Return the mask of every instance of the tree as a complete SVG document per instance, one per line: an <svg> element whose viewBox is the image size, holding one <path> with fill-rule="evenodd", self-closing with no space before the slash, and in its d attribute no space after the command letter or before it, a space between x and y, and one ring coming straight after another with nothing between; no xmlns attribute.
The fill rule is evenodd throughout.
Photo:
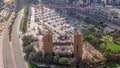
<svg viewBox="0 0 120 68"><path fill-rule="evenodd" d="M53 56L50 54L49 54L45 56L45 61L46 59L47 63L53 62Z"/></svg>
<svg viewBox="0 0 120 68"><path fill-rule="evenodd" d="M35 48L31 45L27 46L26 46L23 51L26 53L26 57L28 58L29 54L32 52L36 53L34 52L36 52Z"/></svg>
<svg viewBox="0 0 120 68"><path fill-rule="evenodd" d="M50 67L50 63L53 63L53 55L49 54L45 54L45 55L44 59L48 66L48 68Z"/></svg>
<svg viewBox="0 0 120 68"><path fill-rule="evenodd" d="M41 51L39 51L36 53L35 60L35 61L39 62L44 61L43 54Z"/></svg>
<svg viewBox="0 0 120 68"><path fill-rule="evenodd" d="M57 56L55 56L53 57L54 61L54 63L59 63L59 58L60 58L58 54Z"/></svg>
<svg viewBox="0 0 120 68"><path fill-rule="evenodd" d="M59 59L59 64L65 65L68 64L68 58L67 57L63 57Z"/></svg>
<svg viewBox="0 0 120 68"><path fill-rule="evenodd" d="M69 63L70 67L74 68L76 66L77 60L76 58L69 58L68 61L68 65Z"/></svg>
<svg viewBox="0 0 120 68"><path fill-rule="evenodd" d="M30 52L30 54L28 56L28 60L31 61L32 59L32 62L35 58L36 53L34 52Z"/></svg>
<svg viewBox="0 0 120 68"><path fill-rule="evenodd" d="M23 40L23 47L24 47L31 44L32 40L32 35L28 35L30 36L24 36L22 40Z"/></svg>

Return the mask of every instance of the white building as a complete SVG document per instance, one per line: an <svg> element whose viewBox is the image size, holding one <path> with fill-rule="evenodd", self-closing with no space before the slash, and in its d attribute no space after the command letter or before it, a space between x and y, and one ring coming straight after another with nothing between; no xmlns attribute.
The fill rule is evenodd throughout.
<svg viewBox="0 0 120 68"><path fill-rule="evenodd" d="M101 0L79 0L80 4L85 5L97 4L101 3Z"/></svg>
<svg viewBox="0 0 120 68"><path fill-rule="evenodd" d="M120 5L120 0L106 0L107 4L110 5Z"/></svg>

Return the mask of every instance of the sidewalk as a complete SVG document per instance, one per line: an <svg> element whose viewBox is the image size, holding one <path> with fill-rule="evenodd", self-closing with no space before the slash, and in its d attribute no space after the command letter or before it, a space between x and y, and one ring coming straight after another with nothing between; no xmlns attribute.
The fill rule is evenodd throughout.
<svg viewBox="0 0 120 68"><path fill-rule="evenodd" d="M0 34L0 68L4 68L3 59L3 34L4 36L3 32L1 33Z"/></svg>

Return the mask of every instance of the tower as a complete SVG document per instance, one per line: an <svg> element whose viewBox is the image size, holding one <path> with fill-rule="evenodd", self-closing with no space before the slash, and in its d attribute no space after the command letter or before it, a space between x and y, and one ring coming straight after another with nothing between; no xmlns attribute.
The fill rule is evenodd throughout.
<svg viewBox="0 0 120 68"><path fill-rule="evenodd" d="M75 32L74 35L74 56L78 59L82 59L82 48L83 50L82 38L81 34L79 32Z"/></svg>
<svg viewBox="0 0 120 68"><path fill-rule="evenodd" d="M53 33L50 31L48 31L48 32L44 34L43 41L43 43L45 54L52 54L53 50Z"/></svg>

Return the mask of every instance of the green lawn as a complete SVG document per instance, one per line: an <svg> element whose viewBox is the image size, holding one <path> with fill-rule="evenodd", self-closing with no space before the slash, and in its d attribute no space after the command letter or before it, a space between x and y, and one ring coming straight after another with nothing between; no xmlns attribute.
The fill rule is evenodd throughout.
<svg viewBox="0 0 120 68"><path fill-rule="evenodd" d="M29 62L28 63L28 67L31 68L48 68L46 67L40 67L33 64Z"/></svg>
<svg viewBox="0 0 120 68"><path fill-rule="evenodd" d="M106 63L104 66L103 64L103 68L118 68L120 66L120 62L116 62L112 63Z"/></svg>
<svg viewBox="0 0 120 68"><path fill-rule="evenodd" d="M107 43L106 51L107 50L111 49L111 51L115 51L120 50L120 45L114 43L114 42L107 39L105 40Z"/></svg>
<svg viewBox="0 0 120 68"><path fill-rule="evenodd" d="M23 17L20 24L20 31L23 31L24 25L24 17Z"/></svg>

